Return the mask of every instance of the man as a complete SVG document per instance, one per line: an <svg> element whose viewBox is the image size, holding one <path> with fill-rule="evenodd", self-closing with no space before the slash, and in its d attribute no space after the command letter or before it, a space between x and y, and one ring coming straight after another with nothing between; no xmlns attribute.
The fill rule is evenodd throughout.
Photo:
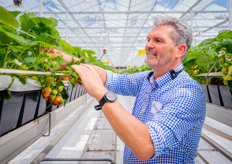
<svg viewBox="0 0 232 164"><path fill-rule="evenodd" d="M84 86L88 93L99 101L101 105L95 107L102 110L116 133L125 144L124 157L124 163L194 163L197 149L205 116L205 102L204 95L200 86L197 82L190 78L188 74L183 69L182 61L191 44L192 39L192 35L191 31L185 23L178 19L173 17L161 17L156 20L153 28L147 36L146 50L147 54L146 62L153 70L130 75L126 74L122 75L110 72L98 67L84 64L71 66L79 75L82 80ZM129 96L135 96L136 98L132 114L125 110L109 91L119 94ZM112 100L105 102L104 96Z"/></svg>

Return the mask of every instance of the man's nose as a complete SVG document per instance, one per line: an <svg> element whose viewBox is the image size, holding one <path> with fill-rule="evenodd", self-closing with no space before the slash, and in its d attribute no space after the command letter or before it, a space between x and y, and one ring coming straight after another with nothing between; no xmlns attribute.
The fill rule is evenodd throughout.
<svg viewBox="0 0 232 164"><path fill-rule="evenodd" d="M148 41L145 46L145 50L148 52L150 50L154 48L154 47L151 42L152 41Z"/></svg>
<svg viewBox="0 0 232 164"><path fill-rule="evenodd" d="M150 41L148 41L145 46L145 49L152 48L153 48L152 42Z"/></svg>

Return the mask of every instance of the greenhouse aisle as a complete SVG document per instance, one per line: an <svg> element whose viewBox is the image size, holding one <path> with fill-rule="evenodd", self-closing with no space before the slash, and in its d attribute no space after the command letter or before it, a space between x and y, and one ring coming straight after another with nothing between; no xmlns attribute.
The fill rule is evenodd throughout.
<svg viewBox="0 0 232 164"><path fill-rule="evenodd" d="M88 108L87 110L80 118L71 128L45 157L47 159L56 158L71 159L75 158L90 159L110 159L118 164L122 163L124 145L120 139L116 136L108 122L103 113L95 110L94 107L98 102L89 96L87 96L87 102L79 108ZM38 140L15 158L8 163L12 164L19 163L19 164L30 163L60 132L62 128L66 127L69 122L76 116L75 112L51 130L51 135L48 137L43 137ZM213 119L209 117L206 117L205 124L202 133L222 147L228 152L232 154L232 128ZM223 164L231 163L231 161L229 160L215 149L215 148L208 144L205 140L201 138L200 143L198 150L198 156L195 160L196 164L210 163L214 164L218 163ZM132 97L126 97L118 96L120 103L130 112L133 106L134 98ZM53 163L59 164L65 162L45 161L40 162L48 164ZM110 162L79 162L84 164L88 163L99 164L106 163ZM73 164L78 162L67 162Z"/></svg>

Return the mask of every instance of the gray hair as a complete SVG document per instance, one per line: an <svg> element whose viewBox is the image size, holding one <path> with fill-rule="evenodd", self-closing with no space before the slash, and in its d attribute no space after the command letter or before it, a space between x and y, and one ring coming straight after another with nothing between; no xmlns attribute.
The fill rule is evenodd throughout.
<svg viewBox="0 0 232 164"><path fill-rule="evenodd" d="M176 30L171 34L175 45L184 44L188 47L187 48L185 53L182 58L183 60L187 52L191 45L192 41L192 31L186 23L179 19L175 17L169 16L159 16L158 18L157 16L154 22L154 28L161 25L169 25L173 26Z"/></svg>

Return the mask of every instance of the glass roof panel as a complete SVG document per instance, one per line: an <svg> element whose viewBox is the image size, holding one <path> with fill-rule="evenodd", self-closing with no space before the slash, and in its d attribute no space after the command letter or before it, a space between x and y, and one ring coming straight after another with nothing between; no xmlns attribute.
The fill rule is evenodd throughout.
<svg viewBox="0 0 232 164"><path fill-rule="evenodd" d="M138 1L136 0L24 0L24 5L21 7L13 7L13 0L0 0L0 5L11 11L34 12L39 16L52 17L58 20L58 24L57 28L62 38L74 46L78 46L84 49L90 49L96 52L97 57L101 57L103 53L103 49L107 49L107 54L102 58L102 62L109 61L111 66L118 66L135 65L139 66L144 63L145 55L138 55L138 50L144 49L146 42L146 37L148 33L152 28L155 17L163 15L169 15L178 17L184 20L192 28L194 36L193 44L197 44L210 37L214 37L222 30L228 29L229 19L228 4L228 0L143 0ZM43 1L43 6L40 10L40 2Z"/></svg>

